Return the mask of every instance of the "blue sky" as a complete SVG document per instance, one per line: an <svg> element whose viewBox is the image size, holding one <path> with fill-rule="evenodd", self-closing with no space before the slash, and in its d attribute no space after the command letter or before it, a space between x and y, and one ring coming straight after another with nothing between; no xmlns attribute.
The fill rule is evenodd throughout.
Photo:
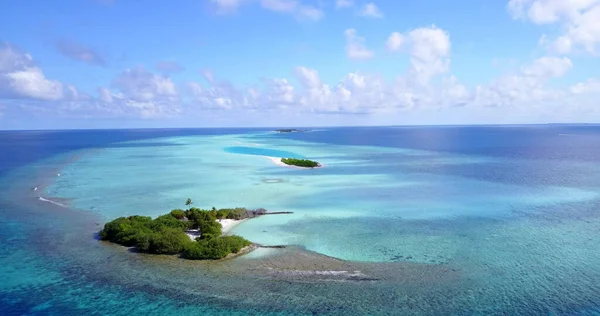
<svg viewBox="0 0 600 316"><path fill-rule="evenodd" d="M26 1L9 0L0 2L0 129L157 127L379 125L598 122L600 93L600 0L458 0L386 1L332 0L183 0L175 2L157 1L102 0Z"/></svg>

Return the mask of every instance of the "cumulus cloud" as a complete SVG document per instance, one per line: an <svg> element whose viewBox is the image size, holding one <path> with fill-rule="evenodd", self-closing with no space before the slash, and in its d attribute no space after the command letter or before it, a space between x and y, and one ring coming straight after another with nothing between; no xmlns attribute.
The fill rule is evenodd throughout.
<svg viewBox="0 0 600 316"><path fill-rule="evenodd" d="M192 83L198 89L194 92L204 108L220 108L226 110L237 110L250 109L262 111L275 111L283 109L296 112L330 113L357 113L373 115L395 114L412 110L440 110L450 108L471 108L475 111L485 108L525 109L539 107L541 113L546 105L558 106L561 102L578 105L577 96L582 95L589 96L600 93L600 81L592 79L563 90L549 87L547 83L551 80L565 75L572 68L572 61L567 58L546 56L535 59L519 68L516 72L506 74L488 83L469 88L463 84L454 76L443 76L440 81L421 83L416 82L412 70L390 82L377 75L354 72L348 74L333 85L325 84L316 69L303 66L295 67L294 73L299 85L295 86L288 80L283 78L266 80L264 89L239 89L231 85L223 86L215 84L204 87ZM410 47L411 54L418 54L424 60L432 60L449 54L449 45L432 44L431 41L419 41L411 38L411 44L425 47ZM421 39L422 30L412 34ZM437 36L423 36L428 39Z"/></svg>
<svg viewBox="0 0 600 316"><path fill-rule="evenodd" d="M572 63L570 59L565 57L561 58L555 57L542 57L535 60L529 65L522 68L522 73L527 76L535 77L540 78L562 77L566 72L572 68Z"/></svg>
<svg viewBox="0 0 600 316"><path fill-rule="evenodd" d="M444 73L448 70L450 61L449 58L451 45L449 36L447 32L439 28L432 26L433 27L420 28L410 31L408 34L411 44L411 64L412 70L417 79L422 83L427 83L433 76Z"/></svg>
<svg viewBox="0 0 600 316"><path fill-rule="evenodd" d="M571 53L575 49L581 49L586 52L596 54L600 41L600 0L510 0L507 7L512 16L519 19L529 20L534 23L539 25L559 23L564 31L560 35L550 42L548 46L556 52L563 54Z"/></svg>
<svg viewBox="0 0 600 316"><path fill-rule="evenodd" d="M198 83L194 82L188 82L186 86L188 94L191 98L192 104L191 108L196 110L199 106L202 109L216 109L225 110L249 108L252 105L250 99L258 96L250 92L246 93L242 90L236 88L228 82L216 82L214 79L209 82L209 86L205 87Z"/></svg>
<svg viewBox="0 0 600 316"><path fill-rule="evenodd" d="M104 117L134 117L138 118L193 117L202 113L229 111L225 116L269 113L274 119L280 115L313 113L319 115L367 114L359 117L397 117L423 111L452 113L451 109L460 109L461 113L493 108L508 113L547 113L558 110L570 113L589 113L600 97L600 80L596 77L561 89L550 86L552 80L565 76L573 66L571 58L548 55L533 60L487 83L468 87L450 73L451 40L447 31L434 26L413 29L402 33L392 32L384 43L388 51L407 55L410 61L408 70L389 81L378 75L357 71L349 73L335 81L325 82L317 69L301 65L292 69L293 77L269 78L254 86L241 87L220 79L209 70L202 71L202 83L190 81L178 86L167 74L177 70L179 65L166 62L155 65L161 72L155 73L143 67L126 69L117 75L110 86L98 88L96 96L91 97L71 86L46 78L31 56L17 50L8 44L0 45L0 97L46 101L35 104L61 104L55 111L69 115ZM347 42L346 51L349 59L367 59L374 56L374 52L365 46L365 39L359 36L354 28L344 32ZM293 1L270 3L272 10L291 10Z"/></svg>
<svg viewBox="0 0 600 316"><path fill-rule="evenodd" d="M405 42L409 48L411 69L410 70L413 77L417 82L424 85L428 83L432 77L447 72L450 64L450 58L451 42L448 32L435 26L427 27L414 29L404 34L393 32L388 38L386 45L388 51L395 52L400 51Z"/></svg>
<svg viewBox="0 0 600 316"><path fill-rule="evenodd" d="M170 78L151 73L143 67L135 67L137 68L127 69L114 79L112 85L123 93L125 97L137 101L152 101L162 99L168 99L176 97L178 94L176 90L175 85Z"/></svg>
<svg viewBox="0 0 600 316"><path fill-rule="evenodd" d="M113 96L111 91L107 88L102 87L104 88L98 88L99 99L103 102L108 103L112 103L113 101Z"/></svg>
<svg viewBox="0 0 600 316"><path fill-rule="evenodd" d="M546 57L541 57L534 60L529 64L522 67L519 72L503 76L486 85L480 85L476 87L474 100L472 100L473 104L498 107L533 106L542 104L559 100L566 100L569 96L567 91L547 87L546 84L550 79L561 77L566 74L572 66L572 62L568 58Z"/></svg>
<svg viewBox="0 0 600 316"><path fill-rule="evenodd" d="M71 41L60 40L55 43L55 47L59 53L68 58L78 61L84 62L89 64L96 65L104 66L105 62L104 58L100 56L100 54L91 48L83 45L79 43Z"/></svg>
<svg viewBox="0 0 600 316"><path fill-rule="evenodd" d="M386 47L388 51L392 52L396 52L400 50L403 45L405 41L405 36L398 32L393 32L388 38L386 42Z"/></svg>
<svg viewBox="0 0 600 316"><path fill-rule="evenodd" d="M34 99L49 100L58 100L63 98L63 85L59 82L46 79L40 68L30 68L25 70L10 72L12 73L5 74L5 77L9 83L9 88L15 95Z"/></svg>
<svg viewBox="0 0 600 316"><path fill-rule="evenodd" d="M369 59L373 57L375 53L371 50L367 49L365 45L365 38L357 35L357 30L350 28L352 29L347 29L344 33L346 40L346 51L348 58L357 60L364 59Z"/></svg>
<svg viewBox="0 0 600 316"><path fill-rule="evenodd" d="M379 18L383 18L383 14L376 4L375 4L371 2L366 4L362 7L358 13L359 15L364 17Z"/></svg>
<svg viewBox="0 0 600 316"><path fill-rule="evenodd" d="M88 107L98 115L104 116L153 118L160 117L169 117L181 114L181 101L179 93L175 85L169 77L152 73L143 67L135 67L137 68L126 69L112 80L112 90L106 87L102 87L98 89L98 97L84 102Z"/></svg>
<svg viewBox="0 0 600 316"><path fill-rule="evenodd" d="M571 86L570 88L570 92L577 95L582 94L590 93L593 94L600 94L600 79L595 79L591 78L593 79L589 79L585 82L577 83Z"/></svg>
<svg viewBox="0 0 600 316"><path fill-rule="evenodd" d="M6 42L0 45L0 96L7 98L17 98L47 100L47 101L63 99L66 95L65 91L65 87L61 82L47 79L41 69L35 64L31 55L21 52Z"/></svg>
<svg viewBox="0 0 600 316"><path fill-rule="evenodd" d="M98 97L93 97L77 90L76 87L46 78L41 68L37 65L29 54L21 52L11 45L5 43L0 45L0 100L17 100L20 108L39 115L49 115L53 117L101 118L112 117L165 117L177 115L179 112L177 92L173 83L168 78L149 73L142 68L137 68L124 71L114 81L115 92L103 87L98 89Z"/></svg>

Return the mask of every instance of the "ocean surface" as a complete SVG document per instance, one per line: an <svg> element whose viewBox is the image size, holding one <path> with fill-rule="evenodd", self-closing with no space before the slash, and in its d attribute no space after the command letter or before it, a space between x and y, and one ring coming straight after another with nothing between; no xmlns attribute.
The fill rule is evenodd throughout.
<svg viewBox="0 0 600 316"><path fill-rule="evenodd" d="M600 315L600 125L537 125L533 126L472 126L325 128L296 133L276 133L266 129L182 129L150 130L0 131L0 315L506 315ZM245 207L290 212L294 214L266 216L242 222L230 232L265 245L288 245L286 249L260 249L237 259L220 262L194 262L168 256L144 255L97 240L97 232L112 218L136 214L156 216L183 206L188 197L200 208ZM274 164L268 157L295 157L319 161L324 167L312 169L291 168Z"/></svg>

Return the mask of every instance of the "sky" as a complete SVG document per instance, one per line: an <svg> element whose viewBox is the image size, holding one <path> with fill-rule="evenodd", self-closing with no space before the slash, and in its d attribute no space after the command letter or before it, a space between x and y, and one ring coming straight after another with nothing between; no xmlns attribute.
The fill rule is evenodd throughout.
<svg viewBox="0 0 600 316"><path fill-rule="evenodd" d="M88 128L314 126L469 124L599 123L600 116L600 0L272 0L180 0L176 1L90 0L0 0L0 129L55 129Z"/></svg>

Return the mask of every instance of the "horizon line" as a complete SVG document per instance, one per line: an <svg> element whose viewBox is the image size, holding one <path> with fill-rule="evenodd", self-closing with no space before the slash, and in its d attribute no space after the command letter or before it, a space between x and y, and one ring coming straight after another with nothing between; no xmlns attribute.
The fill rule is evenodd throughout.
<svg viewBox="0 0 600 316"><path fill-rule="evenodd" d="M115 130L179 130L220 129L299 129L336 128L362 128L385 127L471 127L494 126L530 126L553 125L570 125L574 126L581 125L600 125L600 123L504 123L475 123L473 124L425 124L403 125L342 125L320 126L262 126L258 127L244 126L225 126L203 127L134 127L101 128L81 128L31 129L0 129L0 132L23 131L92 131Z"/></svg>

